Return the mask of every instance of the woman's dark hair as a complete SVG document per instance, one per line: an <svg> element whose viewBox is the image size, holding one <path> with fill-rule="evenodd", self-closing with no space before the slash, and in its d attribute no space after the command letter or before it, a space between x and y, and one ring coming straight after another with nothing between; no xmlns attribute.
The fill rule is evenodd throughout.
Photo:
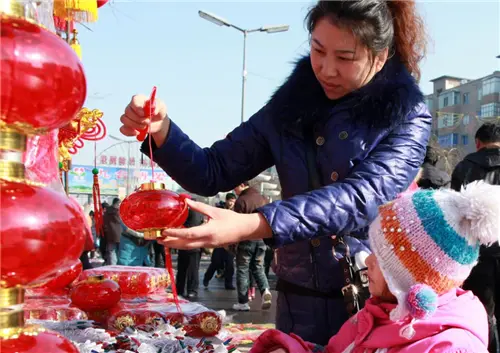
<svg viewBox="0 0 500 353"><path fill-rule="evenodd" d="M390 55L396 54L409 71L418 81L420 77L419 61L425 56L427 40L423 22L417 11L415 0L394 0L390 1L380 0L321 0L309 10L306 19L307 30L312 33L319 20L326 17L334 24L342 28L347 28L351 30L357 39L375 55L388 47Z"/></svg>

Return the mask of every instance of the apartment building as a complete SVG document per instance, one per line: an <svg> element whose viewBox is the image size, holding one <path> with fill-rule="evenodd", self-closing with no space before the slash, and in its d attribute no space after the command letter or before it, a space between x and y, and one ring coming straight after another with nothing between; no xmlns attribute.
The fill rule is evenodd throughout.
<svg viewBox="0 0 500 353"><path fill-rule="evenodd" d="M441 147L448 149L454 148L459 150L461 156L475 151L474 136L478 128L483 122L500 119L500 71L496 71L491 74L481 78L473 80L450 76L443 76L433 79L433 93L426 96L426 102L433 116L433 133Z"/></svg>

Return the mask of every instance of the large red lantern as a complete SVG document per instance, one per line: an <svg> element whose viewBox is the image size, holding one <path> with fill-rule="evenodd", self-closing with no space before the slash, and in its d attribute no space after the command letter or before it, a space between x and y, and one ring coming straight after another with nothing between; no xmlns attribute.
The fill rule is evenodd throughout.
<svg viewBox="0 0 500 353"><path fill-rule="evenodd" d="M21 18L1 14L1 55L0 64L2 89L0 95L0 128L8 127L24 134L43 132L64 126L76 115L83 105L86 95L86 80L81 62L70 46L55 34Z"/></svg>
<svg viewBox="0 0 500 353"><path fill-rule="evenodd" d="M161 238L161 233L164 229L181 227L185 222L188 216L188 207L185 199L190 196L173 192L166 189L165 184L152 182L142 184L138 191L130 195L122 201L120 208L120 213L122 220L126 226L136 231L144 233L144 238L149 240Z"/></svg>
<svg viewBox="0 0 500 353"><path fill-rule="evenodd" d="M52 190L20 182L0 180L0 202L2 210L0 217L0 225L1 241L0 256L2 260L0 264L1 276L0 283L2 287L12 287L18 285L32 285L43 281L55 274L58 269L66 269L72 266L81 255L85 239L89 230L88 225L79 206L65 195Z"/></svg>

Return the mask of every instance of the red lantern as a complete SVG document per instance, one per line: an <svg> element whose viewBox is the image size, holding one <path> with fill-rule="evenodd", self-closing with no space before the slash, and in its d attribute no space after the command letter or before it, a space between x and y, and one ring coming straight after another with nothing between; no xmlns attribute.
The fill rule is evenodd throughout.
<svg viewBox="0 0 500 353"><path fill-rule="evenodd" d="M106 2L107 4L109 0L97 0L97 7L100 8L106 4Z"/></svg>
<svg viewBox="0 0 500 353"><path fill-rule="evenodd" d="M103 275L91 276L87 280L77 283L71 292L71 300L73 305L85 311L99 311L111 308L119 302L121 298L121 291L119 285L114 281L105 279Z"/></svg>
<svg viewBox="0 0 500 353"><path fill-rule="evenodd" d="M24 134L42 132L64 126L77 114L84 102L86 95L86 80L81 62L70 46L55 34L23 19L1 14L1 36L2 40L0 65L2 86L0 101L0 127L11 127Z"/></svg>
<svg viewBox="0 0 500 353"><path fill-rule="evenodd" d="M64 269L57 270L55 277L38 288L45 290L59 290L67 287L77 279L80 275L83 269L81 261L77 260L78 261L68 268Z"/></svg>
<svg viewBox="0 0 500 353"><path fill-rule="evenodd" d="M1 238L0 257L1 287L11 287L19 285L37 284L49 278L60 268L67 268L73 265L80 256L82 251L86 235L90 230L80 207L65 195L52 190L18 182L0 180L0 202L2 210L0 214L0 230Z"/></svg>
<svg viewBox="0 0 500 353"><path fill-rule="evenodd" d="M188 216L188 207L186 201L187 195L180 195L166 189L164 183L150 183L141 184L139 190L132 194L122 201L120 208L120 213L122 220L126 226L136 231L144 233L144 238L150 240L160 238L162 230L170 228L179 228L184 224Z"/></svg>

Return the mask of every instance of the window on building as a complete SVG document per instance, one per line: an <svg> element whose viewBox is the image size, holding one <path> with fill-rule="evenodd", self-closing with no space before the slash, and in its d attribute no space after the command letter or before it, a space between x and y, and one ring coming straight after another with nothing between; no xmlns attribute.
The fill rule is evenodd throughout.
<svg viewBox="0 0 500 353"><path fill-rule="evenodd" d="M446 113L440 113L438 119L438 128L443 128L452 127L459 123L460 114Z"/></svg>
<svg viewBox="0 0 500 353"><path fill-rule="evenodd" d="M443 107L445 107L449 106L449 97L444 97L443 100Z"/></svg>
<svg viewBox="0 0 500 353"><path fill-rule="evenodd" d="M438 136L438 142L441 147L446 148L452 147L457 145L458 143L458 134L454 133L450 134L448 134L440 136Z"/></svg>
<svg viewBox="0 0 500 353"><path fill-rule="evenodd" d="M469 93L464 93L463 95L463 99L462 104L467 104L471 103L469 101Z"/></svg>
<svg viewBox="0 0 500 353"><path fill-rule="evenodd" d="M460 93L456 91L448 91L439 95L438 98L439 109L441 109L448 106L451 106L458 103L460 99Z"/></svg>
<svg viewBox="0 0 500 353"><path fill-rule="evenodd" d="M487 118L496 117L500 116L500 103L488 103L490 104L485 104L481 106L481 112L480 114L481 118Z"/></svg>
<svg viewBox="0 0 500 353"><path fill-rule="evenodd" d="M453 105L457 105L460 104L460 92L454 91L453 94Z"/></svg>
<svg viewBox="0 0 500 353"><path fill-rule="evenodd" d="M469 140L469 136L467 135L462 135L462 145L468 145Z"/></svg>
<svg viewBox="0 0 500 353"><path fill-rule="evenodd" d="M463 125L466 126L470 123L470 115L464 115L462 121Z"/></svg>
<svg viewBox="0 0 500 353"><path fill-rule="evenodd" d="M482 100L482 87L478 88L478 99L479 101Z"/></svg>
<svg viewBox="0 0 500 353"><path fill-rule="evenodd" d="M493 78L486 79L483 81L482 88L482 95L484 96L489 95L495 93L500 93L500 77L491 77Z"/></svg>

